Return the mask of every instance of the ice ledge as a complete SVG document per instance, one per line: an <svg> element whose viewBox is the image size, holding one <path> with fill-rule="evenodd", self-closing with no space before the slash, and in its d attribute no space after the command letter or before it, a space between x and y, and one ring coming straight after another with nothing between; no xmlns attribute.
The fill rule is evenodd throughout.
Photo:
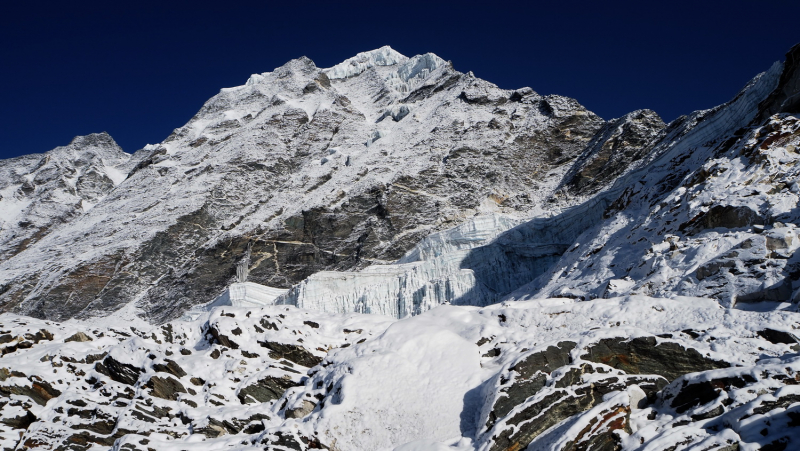
<svg viewBox="0 0 800 451"><path fill-rule="evenodd" d="M216 307L223 306L246 307L252 308L273 305L276 299L285 293L289 290L271 287L250 282L232 283L225 292L210 303L205 305L195 307L185 313L183 317L184 320L194 320L204 313L208 312Z"/></svg>

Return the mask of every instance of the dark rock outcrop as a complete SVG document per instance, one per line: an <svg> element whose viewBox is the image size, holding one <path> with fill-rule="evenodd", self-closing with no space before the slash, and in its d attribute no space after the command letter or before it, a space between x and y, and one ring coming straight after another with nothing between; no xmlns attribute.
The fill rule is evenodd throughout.
<svg viewBox="0 0 800 451"><path fill-rule="evenodd" d="M93 339L84 333L82 332L78 332L65 339L65 342L85 342L92 341Z"/></svg>
<svg viewBox="0 0 800 451"><path fill-rule="evenodd" d="M729 363L710 359L691 348L685 348L679 344L671 342L660 342L654 337L640 337L632 339L622 337L605 339L588 348L582 358L592 362L601 363L624 371L629 374L657 374L671 381L682 375L689 373L729 367Z"/></svg>
<svg viewBox="0 0 800 451"><path fill-rule="evenodd" d="M595 135L562 181L560 185L574 194L589 194L605 186L628 170L648 153L655 138L666 126L659 116L651 110L639 110L628 114L621 118L609 121Z"/></svg>
<svg viewBox="0 0 800 451"><path fill-rule="evenodd" d="M132 365L123 363L116 360L110 356L108 356L101 362L97 362L95 365L95 369L99 372L109 377L114 381L129 385L135 385L139 377L145 370Z"/></svg>
<svg viewBox="0 0 800 451"><path fill-rule="evenodd" d="M657 378L634 376L610 376L602 379L596 380L589 384L581 383L565 385L566 388L549 387L545 395L536 397L536 401L530 403L509 418L504 420L505 427L493 435L490 451L504 451L510 449L525 449L532 441L555 425L569 418L586 411L602 402L603 396L615 391L621 391L632 385L649 386L656 390L659 385L666 386L666 381L659 383ZM620 409L626 411L626 406Z"/></svg>
<svg viewBox="0 0 800 451"><path fill-rule="evenodd" d="M679 230L683 231L689 235L694 235L704 230L718 228L732 229L751 226L751 225L764 223L763 219L754 211L748 207L742 206L715 205L706 212L698 215L680 226Z"/></svg>
<svg viewBox="0 0 800 451"><path fill-rule="evenodd" d="M241 403L244 404L259 402L263 403L279 399L287 389L299 385L287 377L280 378L268 376L260 380L239 390L237 396Z"/></svg>
<svg viewBox="0 0 800 451"><path fill-rule="evenodd" d="M48 382L36 376L29 377L30 385L14 385L8 384L0 385L0 396L8 397L12 395L17 395L26 396L39 405L45 405L50 400L61 395L61 392L55 388Z"/></svg>
<svg viewBox="0 0 800 451"><path fill-rule="evenodd" d="M171 377L162 378L158 376L152 376L145 385L147 387L151 389L150 395L164 399L175 400L179 399L180 393L186 393L187 391L179 381Z"/></svg>
<svg viewBox="0 0 800 451"><path fill-rule="evenodd" d="M153 369L158 372L164 372L169 373L179 378L188 375L181 366L174 361L170 359L165 359L163 364L154 364Z"/></svg>
<svg viewBox="0 0 800 451"><path fill-rule="evenodd" d="M282 343L264 341L259 343L261 346L270 350L269 354L270 358L276 359L285 359L300 365L310 368L315 366L322 362L322 358L314 355L309 351L301 346L297 345Z"/></svg>

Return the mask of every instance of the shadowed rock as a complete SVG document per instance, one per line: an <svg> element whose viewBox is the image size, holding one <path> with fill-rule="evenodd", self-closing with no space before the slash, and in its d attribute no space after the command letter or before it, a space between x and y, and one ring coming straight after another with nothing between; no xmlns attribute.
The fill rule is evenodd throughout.
<svg viewBox="0 0 800 451"><path fill-rule="evenodd" d="M684 232L688 235L694 235L704 230L718 228L732 229L746 227L756 224L763 224L764 222L758 213L745 206L731 206L715 205L706 212L701 213L685 223L680 225L679 231Z"/></svg>

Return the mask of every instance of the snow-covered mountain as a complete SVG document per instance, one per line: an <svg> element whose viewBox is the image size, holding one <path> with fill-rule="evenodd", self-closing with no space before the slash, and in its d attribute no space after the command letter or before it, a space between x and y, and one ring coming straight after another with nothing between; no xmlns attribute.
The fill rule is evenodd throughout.
<svg viewBox="0 0 800 451"><path fill-rule="evenodd" d="M356 56L330 69L319 69L307 58L296 59L273 71L251 76L245 85L223 90L204 105L197 115L161 143L145 147L123 182L91 208L22 249L9 247L2 252L15 255L0 262L0 309L51 319L104 316L133 301L149 321L161 322L178 316L191 305L211 301L233 280L235 263L252 246L250 281L286 289L321 270L351 270L399 259L426 236L458 225L478 214L500 213L520 220L560 210L575 199L553 197L554 190L588 144L595 148L609 133L607 123L569 98L539 95L529 88L509 91L455 69L433 53L408 58L386 47ZM641 127L627 133L641 137L658 132L664 125L654 112L641 112ZM617 143L634 157L645 140ZM613 165L622 172L631 158L623 157Z"/></svg>
<svg viewBox="0 0 800 451"><path fill-rule="evenodd" d="M531 89L503 90L430 54L408 58L387 47L360 54L326 70L303 57L220 93L166 140L128 157L105 135L91 135L45 154L0 162L3 217L0 272L0 392L0 447L5 449L112 450L367 450L434 451L791 450L800 447L800 312L800 183L800 44L725 104L664 124L653 111L641 110L606 122L566 97L536 95ZM276 303L261 308L224 305L234 294L218 297L235 278L236 265ZM174 320L193 305L209 306Z"/></svg>

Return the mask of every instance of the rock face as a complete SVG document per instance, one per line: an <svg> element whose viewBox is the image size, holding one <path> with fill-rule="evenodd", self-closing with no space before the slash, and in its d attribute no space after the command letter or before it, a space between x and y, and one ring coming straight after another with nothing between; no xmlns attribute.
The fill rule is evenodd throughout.
<svg viewBox="0 0 800 451"><path fill-rule="evenodd" d="M693 348L686 349L674 343L658 343L654 337L644 337L629 339L623 337L604 339L587 349L587 354L583 357L589 361L603 364L634 374L657 374L671 381L682 375L695 372L728 367L728 363L709 359L700 354Z"/></svg>
<svg viewBox="0 0 800 451"><path fill-rule="evenodd" d="M574 194L591 194L604 187L621 175L634 167L646 156L659 133L664 129L665 125L657 113L649 110L639 110L608 122L595 136L562 181L562 186Z"/></svg>
<svg viewBox="0 0 800 451"><path fill-rule="evenodd" d="M95 205L55 230L41 228L36 243L2 245L7 257L0 264L0 310L56 319L107 315L135 299L144 316L155 323L175 317L191 305L211 301L233 280L235 263L251 248L250 281L285 289L321 270L349 270L398 259L429 234L455 226L478 213L499 213L521 217L570 204L570 199L552 197L563 175L587 147L605 149L595 159L608 160L618 173L640 149L643 136L656 133L664 126L653 113L642 112L608 124L570 98L539 95L529 88L508 91L455 69L432 53L408 58L386 47L323 70L306 58L296 59L271 72L254 75L243 86L225 89L206 103L197 115L163 142L143 149L126 167L123 184L115 189L99 169L76 173L79 184L67 183ZM37 195L15 174L14 196ZM33 169L41 158L24 157L12 165ZM606 183L598 179L581 193L592 193ZM104 136L75 139L76 143L111 139ZM53 253L52 249L93 249L89 251ZM18 235L22 227L17 222L8 233ZM625 153L621 158L606 156L606 151Z"/></svg>

